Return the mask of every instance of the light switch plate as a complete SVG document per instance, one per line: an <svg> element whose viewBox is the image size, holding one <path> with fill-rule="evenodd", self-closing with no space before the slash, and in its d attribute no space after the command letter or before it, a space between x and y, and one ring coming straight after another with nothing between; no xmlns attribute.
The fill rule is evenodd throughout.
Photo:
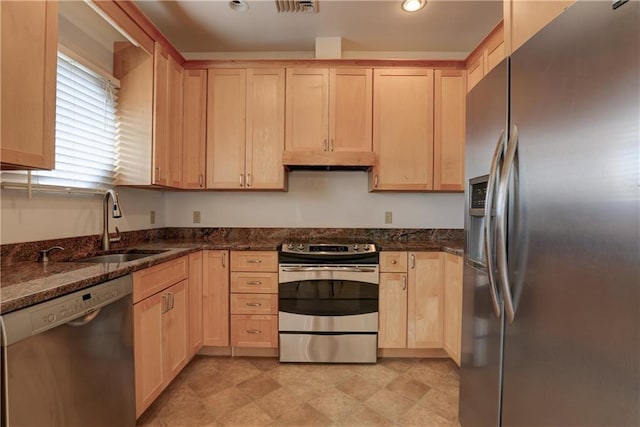
<svg viewBox="0 0 640 427"><path fill-rule="evenodd" d="M199 211L193 211L193 222L194 224L198 224L201 223L201 212Z"/></svg>
<svg viewBox="0 0 640 427"><path fill-rule="evenodd" d="M385 224L392 224L392 212L390 211L386 211L385 214Z"/></svg>
<svg viewBox="0 0 640 427"><path fill-rule="evenodd" d="M150 213L150 223L151 225L155 224L156 219L156 215L154 210L151 210Z"/></svg>

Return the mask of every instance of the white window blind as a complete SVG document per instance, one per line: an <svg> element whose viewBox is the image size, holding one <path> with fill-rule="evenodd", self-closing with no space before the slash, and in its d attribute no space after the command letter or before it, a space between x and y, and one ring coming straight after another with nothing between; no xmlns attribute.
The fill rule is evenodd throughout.
<svg viewBox="0 0 640 427"><path fill-rule="evenodd" d="M117 90L109 80L58 51L57 75L55 150L55 169L51 171L42 171L32 172L32 184L70 188L101 189L112 187L114 181L116 158L116 144L118 129L116 110L117 104ZM26 173L3 172L2 182L26 182Z"/></svg>

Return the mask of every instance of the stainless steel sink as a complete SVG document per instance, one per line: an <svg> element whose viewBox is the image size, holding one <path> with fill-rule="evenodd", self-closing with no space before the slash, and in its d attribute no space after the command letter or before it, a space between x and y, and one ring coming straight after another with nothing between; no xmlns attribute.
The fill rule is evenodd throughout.
<svg viewBox="0 0 640 427"><path fill-rule="evenodd" d="M121 263L140 259L166 252L166 250L129 250L124 252L103 254L86 258L75 260L72 262L89 263Z"/></svg>

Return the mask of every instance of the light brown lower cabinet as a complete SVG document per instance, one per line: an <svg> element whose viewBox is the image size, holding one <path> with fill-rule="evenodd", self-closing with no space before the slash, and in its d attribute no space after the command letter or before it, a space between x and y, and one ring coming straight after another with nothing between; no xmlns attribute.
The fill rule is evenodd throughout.
<svg viewBox="0 0 640 427"><path fill-rule="evenodd" d="M380 256L379 333L378 342L379 348L400 349L445 349L458 364L459 362L462 282L461 271L461 258L447 253L439 252L382 252Z"/></svg>
<svg viewBox="0 0 640 427"><path fill-rule="evenodd" d="M444 279L445 283L444 292L444 348L456 364L460 365L461 347L462 319L463 272L463 257L447 253L444 256Z"/></svg>
<svg viewBox="0 0 640 427"><path fill-rule="evenodd" d="M140 416L175 377L189 360L189 320L188 316L189 298L189 281L181 268L165 268L173 264L178 265L185 263L185 257L133 273L135 295L144 295L144 289L148 289L161 280L174 283L143 299L136 300L134 295L134 356L136 393L136 417ZM165 276L167 271L171 271L175 274L170 277Z"/></svg>
<svg viewBox="0 0 640 427"><path fill-rule="evenodd" d="M193 357L200 349L203 345L203 312L202 308L203 284L203 251L199 251L189 255L189 347L189 358Z"/></svg>
<svg viewBox="0 0 640 427"><path fill-rule="evenodd" d="M278 290L277 283L278 279L277 252L273 251L231 251L231 346L235 347L278 348Z"/></svg>
<svg viewBox="0 0 640 427"><path fill-rule="evenodd" d="M205 251L203 262L203 294L202 298L203 316L203 342L205 346L212 346L225 347L229 345L229 251Z"/></svg>

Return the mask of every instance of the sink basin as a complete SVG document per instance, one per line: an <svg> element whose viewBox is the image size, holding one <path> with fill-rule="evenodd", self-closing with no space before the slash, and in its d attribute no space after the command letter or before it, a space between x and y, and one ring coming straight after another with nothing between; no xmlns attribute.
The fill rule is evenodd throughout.
<svg viewBox="0 0 640 427"><path fill-rule="evenodd" d="M166 252L166 250L131 250L115 253L111 253L94 256L73 261L73 262L88 263L121 263L140 259Z"/></svg>

